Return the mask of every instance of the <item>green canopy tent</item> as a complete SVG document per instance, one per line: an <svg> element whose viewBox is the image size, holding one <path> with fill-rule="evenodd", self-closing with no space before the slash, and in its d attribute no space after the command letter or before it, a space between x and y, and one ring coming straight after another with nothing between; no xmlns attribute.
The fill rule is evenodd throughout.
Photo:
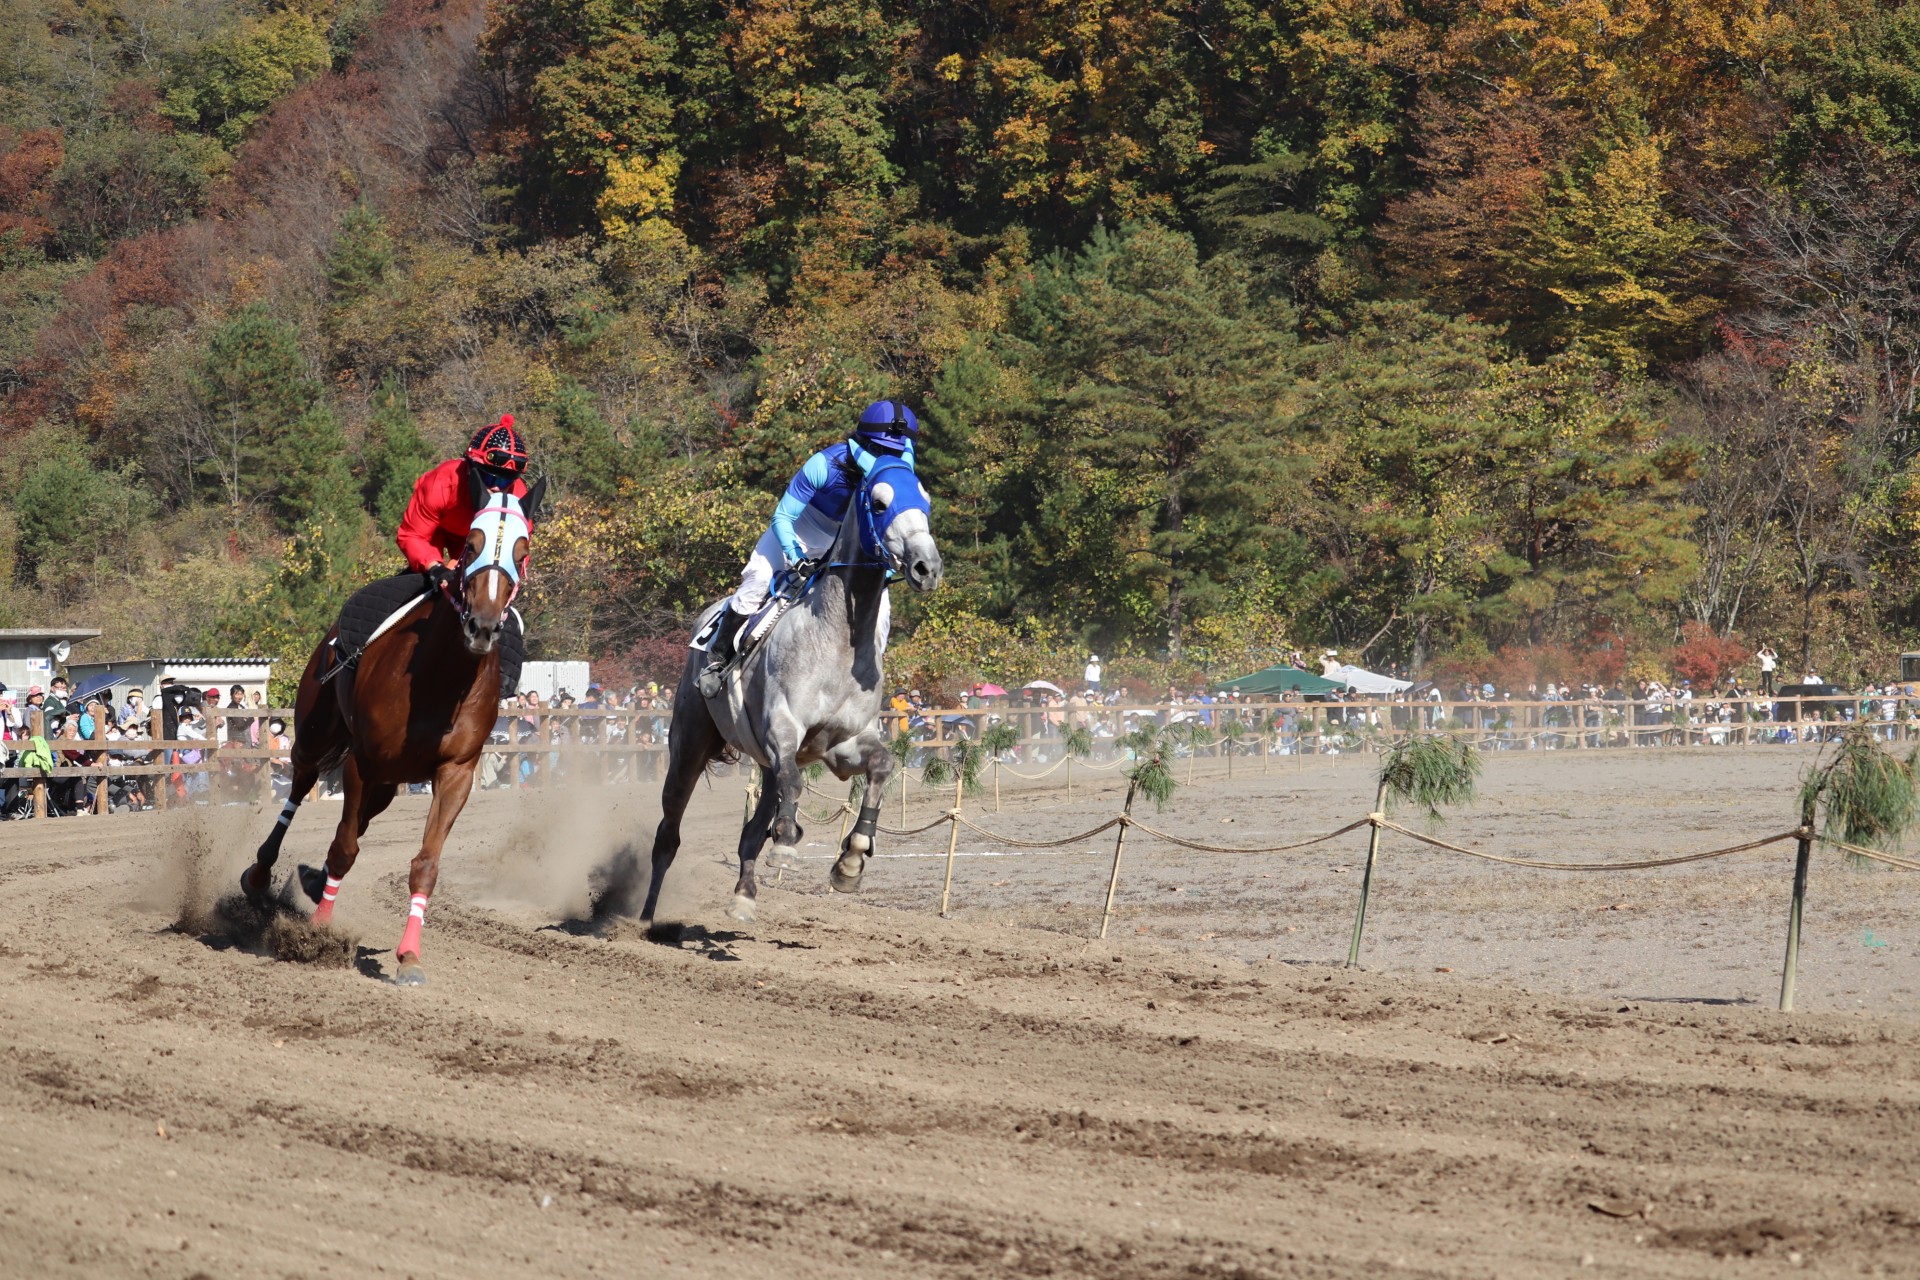
<svg viewBox="0 0 1920 1280"><path fill-rule="evenodd" d="M1297 668L1285 665L1277 665L1221 683L1216 687L1251 696L1277 696L1296 689L1304 696L1314 696L1341 692L1346 688L1343 684Z"/></svg>

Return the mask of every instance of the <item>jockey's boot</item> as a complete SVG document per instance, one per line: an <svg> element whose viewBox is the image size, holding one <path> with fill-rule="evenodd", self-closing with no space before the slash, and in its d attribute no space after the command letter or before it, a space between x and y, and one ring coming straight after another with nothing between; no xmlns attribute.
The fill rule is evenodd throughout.
<svg viewBox="0 0 1920 1280"><path fill-rule="evenodd" d="M697 678L697 685L702 697L710 699L718 696L723 688L725 674L736 657L736 638L747 617L728 607L708 648L709 661Z"/></svg>

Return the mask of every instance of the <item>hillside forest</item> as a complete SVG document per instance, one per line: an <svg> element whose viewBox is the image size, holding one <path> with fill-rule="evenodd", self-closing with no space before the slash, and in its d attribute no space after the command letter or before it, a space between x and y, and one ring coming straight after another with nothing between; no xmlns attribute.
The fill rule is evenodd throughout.
<svg viewBox="0 0 1920 1280"><path fill-rule="evenodd" d="M1189 0L731 0L0 0L0 626L67 622L105 629L80 657L244 651L298 661L354 585L397 567L391 533L415 475L504 410L516 414L558 499L538 533L528 615L535 656L599 658L610 672L663 675L677 664L689 611L728 588L790 472L880 395L923 409L922 461L949 570L941 592L897 603L894 668L919 683L1070 676L1091 648L1142 682L1230 676L1297 646L1443 678L1588 679L1714 674L1763 642L1835 679L1889 679L1898 649L1919 643L1920 6L1859 0Z"/></svg>

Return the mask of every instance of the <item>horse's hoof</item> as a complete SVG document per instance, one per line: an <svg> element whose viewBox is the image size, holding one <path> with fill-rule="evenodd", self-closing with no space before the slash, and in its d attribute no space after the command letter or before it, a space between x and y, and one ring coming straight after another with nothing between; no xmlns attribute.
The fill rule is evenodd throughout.
<svg viewBox="0 0 1920 1280"><path fill-rule="evenodd" d="M256 863L244 870L240 876L240 886L244 897L252 904L257 907L265 906L269 900L269 878Z"/></svg>
<svg viewBox="0 0 1920 1280"><path fill-rule="evenodd" d="M326 880L325 866L317 867L301 864L296 871L302 889L311 901L317 904L323 897Z"/></svg>
<svg viewBox="0 0 1920 1280"><path fill-rule="evenodd" d="M772 869L797 869L799 858L797 846L775 844L769 849L768 866Z"/></svg>
<svg viewBox="0 0 1920 1280"><path fill-rule="evenodd" d="M417 961L401 963L394 978L395 985L404 986L424 986L427 979L424 969Z"/></svg>
<svg viewBox="0 0 1920 1280"><path fill-rule="evenodd" d="M844 874L837 863L830 871L830 886L833 891L852 894L859 891L865 868L851 875Z"/></svg>
<svg viewBox="0 0 1920 1280"><path fill-rule="evenodd" d="M757 918L757 909L755 900L743 894L735 894L727 910L727 914L735 921L752 924Z"/></svg>

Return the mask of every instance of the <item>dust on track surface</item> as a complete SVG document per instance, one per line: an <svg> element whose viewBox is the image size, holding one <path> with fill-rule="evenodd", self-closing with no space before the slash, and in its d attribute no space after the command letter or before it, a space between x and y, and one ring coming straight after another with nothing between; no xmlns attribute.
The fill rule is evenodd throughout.
<svg viewBox="0 0 1920 1280"><path fill-rule="evenodd" d="M1240 959L1245 939L1171 946L1136 932L1106 944L1004 922L1034 904L985 899L1010 864L979 871L968 913L943 922L925 911L925 861L879 861L868 874L873 898L919 895L912 912L818 893L822 862L789 873L750 930L724 922L738 791L723 784L701 798L667 905L691 922L674 944L569 923L584 907L584 870L619 840L648 834L655 810L644 793L476 794L455 835L427 928L428 987L407 990L369 979L390 969L422 803L402 800L371 832L336 919L358 942L350 969L286 963L173 929L182 897L222 891L272 818L241 809L5 826L0 842L0 1274L101 1276L700 1274L704 1275L1489 1276L1726 1274L1913 1274L1920 1266L1920 1030L1906 1018L1554 996L1442 977L1333 970L1318 939L1272 962ZM315 803L295 823L283 868L323 850L337 808ZM1145 851L1123 894L1146 922L1157 876L1180 863ZM1189 792L1188 817L1263 800L1246 781ZM1419 948L1406 922L1382 927L1381 952Z"/></svg>

